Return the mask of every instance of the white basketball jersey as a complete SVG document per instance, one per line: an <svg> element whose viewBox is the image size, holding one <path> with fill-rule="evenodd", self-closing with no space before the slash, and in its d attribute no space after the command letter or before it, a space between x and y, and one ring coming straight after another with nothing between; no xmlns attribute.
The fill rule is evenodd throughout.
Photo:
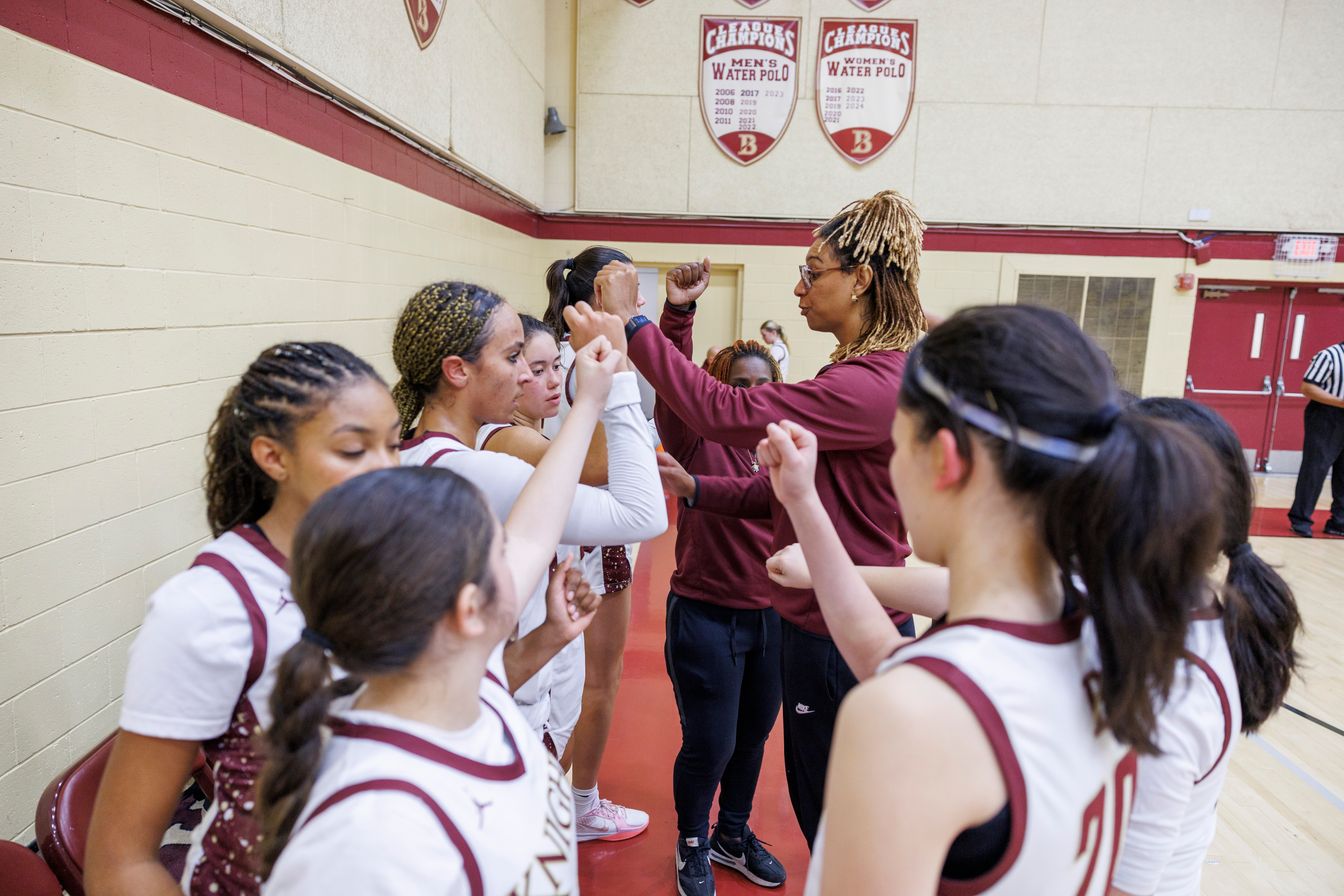
<svg viewBox="0 0 1344 896"><path fill-rule="evenodd" d="M1133 798L1135 757L1107 732L1097 735L1090 695L1098 666L1078 618L1052 624L1034 625L985 620L961 620L940 627L898 650L879 667L878 675L902 664L916 665L953 688L975 714L995 752L1007 789L1011 823L1009 844L1001 860L981 877L967 881L943 880L940 892L971 892L996 896L1105 896ZM819 893L823 831L818 837L806 892Z"/></svg>
<svg viewBox="0 0 1344 896"><path fill-rule="evenodd" d="M1217 608L1199 613L1191 622L1186 639L1186 659L1179 665L1168 702L1159 712L1157 742L1161 755L1140 757L1134 808L1113 883L1126 892L1172 896L1198 896L1203 861L1216 832L1216 804L1229 768L1233 742L1242 725L1238 682Z"/></svg>
<svg viewBox="0 0 1344 896"><path fill-rule="evenodd" d="M459 893L474 896L507 896L524 893L545 896L578 893L573 793L561 767L530 731L506 689L490 676L481 681L481 718L465 732L447 732L383 713L346 709L335 711L317 780L305 808L265 887L266 893L329 896L335 892Z"/></svg>

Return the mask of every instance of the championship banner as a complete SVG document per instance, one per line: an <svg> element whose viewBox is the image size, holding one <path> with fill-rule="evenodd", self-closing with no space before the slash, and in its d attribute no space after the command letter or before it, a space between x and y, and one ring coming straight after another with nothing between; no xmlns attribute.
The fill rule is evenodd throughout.
<svg viewBox="0 0 1344 896"><path fill-rule="evenodd" d="M754 8L761 5L768 0L738 0L739 3L748 8Z"/></svg>
<svg viewBox="0 0 1344 896"><path fill-rule="evenodd" d="M411 26L420 49L424 50L434 38L442 20L442 10L446 0L404 0Z"/></svg>
<svg viewBox="0 0 1344 896"><path fill-rule="evenodd" d="M641 7L653 1L651 0L628 0L631 4L637 7Z"/></svg>
<svg viewBox="0 0 1344 896"><path fill-rule="evenodd" d="M767 155L783 134L791 120L798 93L797 63L800 26L799 18L730 18L702 16L700 90L702 115L706 125L719 147L733 160L745 166Z"/></svg>
<svg viewBox="0 0 1344 896"><path fill-rule="evenodd" d="M889 0L851 0L861 9L870 12L875 10L889 2Z"/></svg>
<svg viewBox="0 0 1344 896"><path fill-rule="evenodd" d="M835 149L852 161L862 165L877 157L894 142L904 128L913 105L916 63L916 20L837 19L822 18L820 23L816 91L817 111L824 131Z"/></svg>

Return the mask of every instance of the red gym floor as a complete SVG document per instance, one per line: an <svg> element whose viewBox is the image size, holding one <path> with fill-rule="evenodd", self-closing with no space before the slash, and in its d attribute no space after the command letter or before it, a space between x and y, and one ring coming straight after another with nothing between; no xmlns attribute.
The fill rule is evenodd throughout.
<svg viewBox="0 0 1344 896"><path fill-rule="evenodd" d="M665 610L668 580L673 569L674 528L641 547L634 573L632 591L632 617L613 731L600 776L601 794L615 801L647 811L652 818L648 830L637 838L619 843L590 843L580 846L580 881L582 893L632 896L675 894L674 849L677 834L671 787L672 765L681 740L675 703L663 660ZM781 726L777 723L768 744L751 820L751 827L785 866L790 876L785 885L769 892L733 872L715 865L717 892L723 894L802 893L808 853L790 806L784 775Z"/></svg>

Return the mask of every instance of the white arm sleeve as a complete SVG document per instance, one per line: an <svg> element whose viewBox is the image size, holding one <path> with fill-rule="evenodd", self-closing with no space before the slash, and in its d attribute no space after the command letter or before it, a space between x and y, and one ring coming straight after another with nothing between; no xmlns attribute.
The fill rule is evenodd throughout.
<svg viewBox="0 0 1344 896"><path fill-rule="evenodd" d="M1161 754L1140 756L1132 814L1113 877L1113 886L1137 896L1155 893L1180 839L1180 834L1186 822L1196 780L1210 769L1221 750L1223 730L1221 702L1201 674L1179 677L1172 690L1170 702L1159 713L1156 740Z"/></svg>
<svg viewBox="0 0 1344 896"><path fill-rule="evenodd" d="M242 602L224 578L215 570L200 566L174 576L151 596L144 622L131 647L119 727L139 735L177 740L201 741L216 737L227 729L241 694L252 651L252 631Z"/></svg>
<svg viewBox="0 0 1344 896"><path fill-rule="evenodd" d="M667 529L666 509L648 430L640 409L638 389L632 372L617 373L602 418L607 435L609 484L606 490L579 484L560 540L567 544L602 545L646 541L659 535ZM456 451L444 455L435 465L452 470L478 486L501 521L506 518L535 468L522 460L496 452Z"/></svg>

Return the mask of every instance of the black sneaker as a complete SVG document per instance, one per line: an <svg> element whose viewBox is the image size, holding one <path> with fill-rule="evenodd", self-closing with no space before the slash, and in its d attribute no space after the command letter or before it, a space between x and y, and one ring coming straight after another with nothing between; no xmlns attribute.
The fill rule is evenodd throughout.
<svg viewBox="0 0 1344 896"><path fill-rule="evenodd" d="M680 896L715 896L715 884L709 860L710 854L710 847L697 837L677 840L675 863L677 875L677 890Z"/></svg>
<svg viewBox="0 0 1344 896"><path fill-rule="evenodd" d="M1336 523L1332 518L1323 525L1323 533L1327 535L1344 537L1344 524Z"/></svg>
<svg viewBox="0 0 1344 896"><path fill-rule="evenodd" d="M1290 524L1290 529L1294 535L1304 538L1311 538L1314 536L1310 526L1302 527Z"/></svg>
<svg viewBox="0 0 1344 896"><path fill-rule="evenodd" d="M741 841L736 844L736 851L728 846L720 836L716 824L709 841L709 859L737 871L755 884L769 888L777 887L787 880L787 873L782 865L765 847L749 828L745 828Z"/></svg>

